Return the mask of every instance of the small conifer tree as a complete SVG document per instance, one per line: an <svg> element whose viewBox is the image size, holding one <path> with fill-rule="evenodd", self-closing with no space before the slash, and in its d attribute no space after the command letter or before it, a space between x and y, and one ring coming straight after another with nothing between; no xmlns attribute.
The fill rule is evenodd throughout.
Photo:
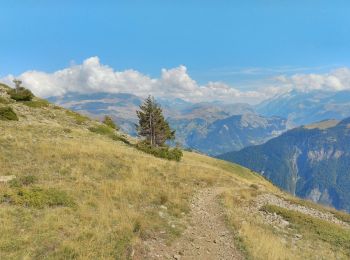
<svg viewBox="0 0 350 260"><path fill-rule="evenodd" d="M156 102L152 96L149 96L140 107L140 110L136 112L139 119L139 125L137 126L137 130L139 135L145 137L147 142L152 146L163 146L167 140L173 140L175 137L175 132L170 127L168 123L165 119L161 108Z"/></svg>

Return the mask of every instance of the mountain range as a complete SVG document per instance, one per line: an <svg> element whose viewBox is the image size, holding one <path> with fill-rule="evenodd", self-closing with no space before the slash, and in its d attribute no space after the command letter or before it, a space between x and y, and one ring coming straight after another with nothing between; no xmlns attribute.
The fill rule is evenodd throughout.
<svg viewBox="0 0 350 260"><path fill-rule="evenodd" d="M219 156L219 158L240 164L260 173L275 184L285 190L300 197L305 198L340 209L350 211L350 117L341 121L333 120L323 121L319 123L301 127L290 130L264 144L245 148L240 151L227 153Z"/></svg>
<svg viewBox="0 0 350 260"><path fill-rule="evenodd" d="M256 114L253 106L246 104L223 104L219 102L211 102L193 103L185 101L181 99L167 99L164 98L157 100L163 108L164 113L172 128L176 130L176 142L180 143L183 147L194 149L207 154L216 155L234 150L238 150L250 145L261 144L287 130L289 126L288 122L283 118L275 116L270 117L262 116ZM135 112L143 101L141 98L131 94L121 93L114 94L106 93L82 94L74 93L70 93L61 97L53 97L49 98L50 101L65 107L88 115L99 119L106 115L110 115L117 123L123 131L131 135L136 136L136 130L135 126L138 120Z"/></svg>
<svg viewBox="0 0 350 260"><path fill-rule="evenodd" d="M287 119L295 125L298 126L329 119L336 119L340 120L350 116L350 91L348 90L334 92L317 90L307 92L294 90L274 97L261 103L255 107L257 113L267 116L279 116Z"/></svg>
<svg viewBox="0 0 350 260"><path fill-rule="evenodd" d="M170 124L176 129L178 137L185 146L205 153L211 155L217 155L226 151L239 150L247 146L263 143L269 139L277 136L287 129L287 120L279 117L266 117L260 116L254 113L246 113L239 115L234 115L221 119L216 120L212 122L206 120L202 118L186 119L169 119Z"/></svg>

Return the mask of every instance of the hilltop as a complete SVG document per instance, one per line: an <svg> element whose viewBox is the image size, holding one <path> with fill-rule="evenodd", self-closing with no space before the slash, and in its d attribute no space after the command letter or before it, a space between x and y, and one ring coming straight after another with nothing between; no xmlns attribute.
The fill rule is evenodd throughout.
<svg viewBox="0 0 350 260"><path fill-rule="evenodd" d="M0 111L8 111L0 120L0 163L1 167L0 188L0 259L187 259L218 254L225 259L237 258L264 259L347 259L350 255L350 215L295 198L283 192L259 175L241 166L191 152L185 152L181 162L163 160L137 150L131 144L135 139L113 130L108 130L99 122L35 97L32 101L16 102L9 97L6 86L0 85Z"/></svg>

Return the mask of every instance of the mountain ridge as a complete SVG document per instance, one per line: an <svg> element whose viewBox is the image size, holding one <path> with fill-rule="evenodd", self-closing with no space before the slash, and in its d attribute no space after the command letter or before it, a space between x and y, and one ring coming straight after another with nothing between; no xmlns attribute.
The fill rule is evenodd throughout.
<svg viewBox="0 0 350 260"><path fill-rule="evenodd" d="M324 91L320 90L308 91L301 91L294 90L278 95L259 104L255 107L256 111L261 114L267 116L280 116L288 119L298 126L332 118L339 120L350 116L350 106L349 102L350 98L350 90L345 90L336 92L332 91Z"/></svg>
<svg viewBox="0 0 350 260"><path fill-rule="evenodd" d="M254 108L250 105L241 103L237 104L223 104L216 102L209 102L193 103L185 101L181 99L170 99L160 98L158 101L162 107L165 115L170 124L177 132L177 137L176 141L185 147L199 151L211 155L216 155L233 150L238 150L248 145L262 143L282 132L288 129L290 126L289 122L280 117L266 117L255 114ZM82 94L74 93L70 93L61 97L51 97L49 100L55 103L74 110L97 118L101 118L107 114L111 116L124 131L136 137L137 133L135 127L137 120L136 116L134 112L142 102L141 98L131 94L123 93L112 94L108 93ZM242 116L242 121L238 118L233 116ZM251 130L257 126L256 131ZM226 124L221 122L226 119ZM227 133L226 128L230 130Z"/></svg>
<svg viewBox="0 0 350 260"><path fill-rule="evenodd" d="M350 145L348 141L350 137L350 129L349 127L350 117L341 121L332 121L325 128L324 124L330 121L324 121L320 123L320 127L311 127L304 126L290 130L264 144L245 148L240 151L228 153L218 156L219 158L238 163L259 172L278 186L291 193L299 196L305 198L341 209L350 210L350 199L347 195L350 189L350 183L348 179L350 166Z"/></svg>

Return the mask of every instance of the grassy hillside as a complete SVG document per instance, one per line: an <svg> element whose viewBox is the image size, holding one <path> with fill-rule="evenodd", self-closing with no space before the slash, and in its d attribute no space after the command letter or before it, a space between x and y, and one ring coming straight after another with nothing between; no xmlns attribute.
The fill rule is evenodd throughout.
<svg viewBox="0 0 350 260"><path fill-rule="evenodd" d="M304 202L288 196L258 175L240 166L186 151L181 162L163 160L137 150L116 138L90 130L100 127L100 123L36 98L29 102L15 102L6 95L4 87L0 86L0 107L10 107L17 114L18 120L0 119L0 259L129 259L142 259L148 250L142 242L161 236L170 244L182 233L187 224L185 220L189 210L190 199L195 192L205 187L224 187L220 202L225 209L227 224L231 229L237 244L248 259L278 259L347 258L350 254L349 228L345 222L350 222L349 215L320 207L315 210L329 214L331 221L321 220L316 216L304 215L295 210L266 206L261 200L267 195L294 205L300 205ZM288 221L289 225L283 229L270 218ZM302 229L310 220L317 228ZM326 229L333 232L323 232L323 222L327 223ZM315 205L304 206L312 209ZM335 218L340 221L333 224Z"/></svg>

